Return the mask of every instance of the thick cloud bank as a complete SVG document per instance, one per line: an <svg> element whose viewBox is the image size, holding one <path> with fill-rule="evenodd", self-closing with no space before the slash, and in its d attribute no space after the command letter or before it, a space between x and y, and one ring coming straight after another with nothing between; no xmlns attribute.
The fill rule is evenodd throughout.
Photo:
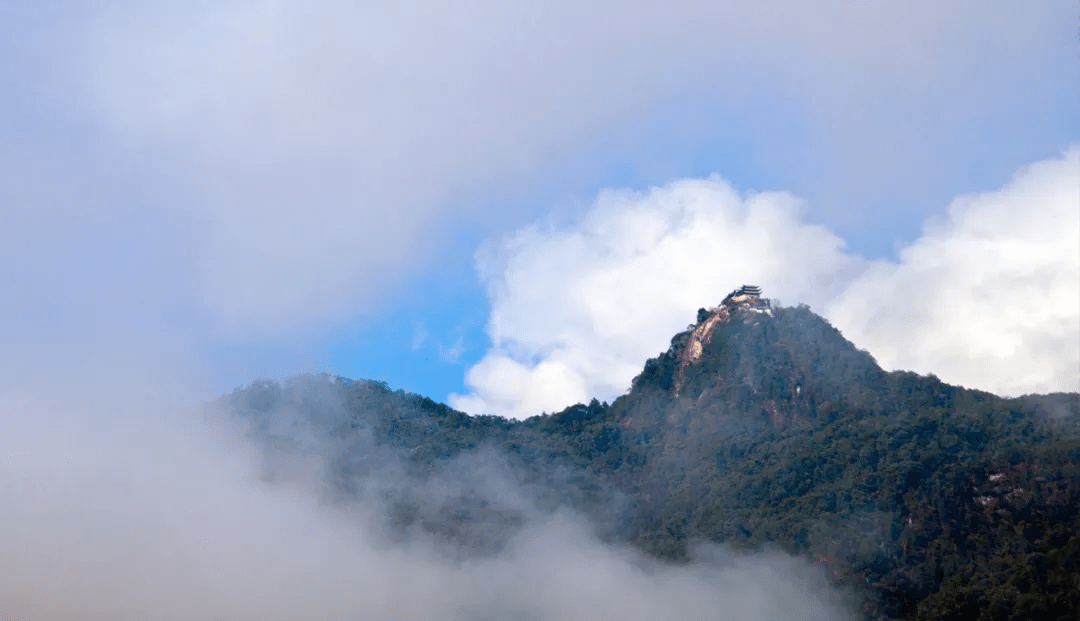
<svg viewBox="0 0 1080 621"><path fill-rule="evenodd" d="M529 524L499 554L461 560L448 557L423 538L389 541L377 526L380 507L323 503L317 459L281 459L273 484L259 478L268 455L258 454L235 426L196 414L180 401L161 400L161 387L140 383L123 374L100 373L91 381L71 381L44 391L46 384L20 388L3 384L0 397L0 531L0 618L67 621L71 619L289 621L298 619L416 621L527 619L542 621L612 621L661 619L834 620L850 618L819 570L784 556L738 557L707 549L699 562L680 566L662 566L625 550L600 544L575 517L559 513ZM278 412L282 429L298 428L299 412L291 422Z"/></svg>
<svg viewBox="0 0 1080 621"><path fill-rule="evenodd" d="M874 261L841 295L827 303L826 314L851 340L870 350L884 367L934 373L946 381L1011 396L1035 392L1080 391L1080 147L1073 147L1061 157L1039 162L1018 172L1010 183L1000 190L956 198L943 217L928 221L921 238L901 251L898 262Z"/></svg>
<svg viewBox="0 0 1080 621"><path fill-rule="evenodd" d="M1025 169L1005 188L953 201L945 218L928 222L923 236L901 252L899 262L869 262L843 251L843 242L824 228L804 222L797 200L781 193L741 197L721 179L682 181L640 194L604 192L581 222L569 228L526 228L478 254L478 270L488 289L492 310L488 328L493 347L467 374L468 395L451 395L451 404L470 412L496 412L520 418L594 398L609 399L622 393L647 359L666 349L668 339L694 318L696 309L717 304L727 292L743 283L762 285L766 295L789 303L804 302L821 311L860 347L866 348L886 367L937 373L944 380L1007 395L1050 390L1077 390L1080 373L1080 239L1080 148Z"/></svg>

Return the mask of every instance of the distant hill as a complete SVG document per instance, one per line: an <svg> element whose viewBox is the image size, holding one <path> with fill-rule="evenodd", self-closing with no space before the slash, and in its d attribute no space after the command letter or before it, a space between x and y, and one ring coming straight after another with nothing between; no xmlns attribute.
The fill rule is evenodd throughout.
<svg viewBox="0 0 1080 621"><path fill-rule="evenodd" d="M611 404L593 402L517 422L494 416L472 417L420 396L392 390L384 383L317 376L254 384L220 399L227 410L251 423L251 434L266 450L268 479L285 472L288 458L317 460L330 502L367 497L384 503L387 534L402 537L422 532L462 555L492 553L533 516L567 506L591 517L601 538L629 543L674 563L687 559L696 543L717 542L748 551L771 545L812 560L835 582L859 592L866 619L1075 619L1080 606L1080 394L1057 394L1007 399L907 372L887 372L807 307L777 307L744 287L715 308L699 310L696 324L673 338L669 350L648 361L629 392Z"/></svg>

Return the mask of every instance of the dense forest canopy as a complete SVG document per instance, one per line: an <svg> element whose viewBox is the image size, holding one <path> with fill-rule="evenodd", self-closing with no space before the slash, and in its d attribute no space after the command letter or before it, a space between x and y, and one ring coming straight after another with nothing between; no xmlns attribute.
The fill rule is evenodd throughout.
<svg viewBox="0 0 1080 621"><path fill-rule="evenodd" d="M686 561L700 543L719 543L747 552L771 546L809 559L836 584L855 592L866 619L1075 619L1080 606L1080 394L1056 394L1006 399L908 372L886 372L808 307L764 308L732 307L704 333L697 329L718 311L701 309L697 325L673 338L669 350L648 361L628 393L609 404L595 401L517 421L494 416L470 416L422 396L392 390L385 383L320 376L256 383L220 399L224 409L247 423L247 431L264 449L266 478L285 476L289 458L316 459L328 503L376 497L387 510L383 523L389 536L421 533L443 543L447 552L465 556L493 553L533 517L566 508L588 516L601 539L628 544L673 563Z"/></svg>

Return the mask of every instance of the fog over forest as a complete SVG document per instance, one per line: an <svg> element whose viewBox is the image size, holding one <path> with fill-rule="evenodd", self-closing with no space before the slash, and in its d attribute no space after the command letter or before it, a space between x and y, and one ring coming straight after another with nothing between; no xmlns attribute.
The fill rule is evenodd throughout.
<svg viewBox="0 0 1080 621"><path fill-rule="evenodd" d="M371 619L404 620L803 619L850 619L842 596L804 561L779 553L733 554L720 547L697 550L698 561L677 566L661 563L627 547L600 543L586 519L569 511L545 512L534 508L530 490L507 479L497 457L471 456L417 485L404 470L401 454L385 449L350 447L365 464L366 474L355 481L366 490L346 498L327 487L327 456L339 450L307 413L278 409L271 424L281 445L277 450L251 442L244 424L185 401L173 386L166 390L134 375L105 372L39 385L6 390L1 409L21 415L0 439L3 474L0 557L6 559L0 581L4 618L41 620L100 619ZM379 500L387 493L426 495L425 503L462 491L517 510L523 518L496 551L455 550L421 532L389 533L387 506ZM341 415L334 403L319 403L326 416Z"/></svg>

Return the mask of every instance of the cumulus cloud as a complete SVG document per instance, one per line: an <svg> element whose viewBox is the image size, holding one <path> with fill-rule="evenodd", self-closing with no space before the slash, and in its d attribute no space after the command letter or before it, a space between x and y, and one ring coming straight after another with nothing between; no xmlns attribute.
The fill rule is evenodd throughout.
<svg viewBox="0 0 1080 621"><path fill-rule="evenodd" d="M487 288L492 308L488 328L493 347L465 376L471 395L451 395L450 404L470 412L493 412L520 418L594 398L609 399L623 393L646 359L665 349L668 339L692 321L698 308L715 306L733 288L743 283L762 285L769 296L820 304L860 262L843 252L843 241L822 227L803 222L804 204L787 194L770 193L741 196L727 183L717 178L683 181L642 193L605 192L580 222L569 228L529 227L479 252L478 269Z"/></svg>
<svg viewBox="0 0 1080 621"><path fill-rule="evenodd" d="M1012 181L1002 189L955 198L943 216L929 220L920 239L903 249L897 262L875 261L825 308L827 316L852 340L871 351L884 367L936 374L945 381L1010 396L1036 392L1080 391L1080 146L1076 145L1059 158L1038 162L1016 173Z"/></svg>
<svg viewBox="0 0 1080 621"><path fill-rule="evenodd" d="M486 285L492 308L488 328L493 347L465 376L471 394L450 396L450 403L469 412L493 412L521 418L595 398L610 399L624 392L647 359L666 349L668 339L695 318L696 308L716 305L728 291L742 283L762 285L766 295L791 303L807 303L830 319L860 347L868 349L884 366L936 373L946 380L1003 394L1055 390L1077 390L1080 322L1080 249L1078 245L1078 150L1073 148L1065 157L1041 162L1021 171L1010 185L998 191L956 199L945 217L930 221L923 236L900 253L900 262L868 261L844 251L843 242L825 228L806 223L799 201L779 192L741 197L721 179L682 181L643 193L605 192L579 224L565 228L527 227L478 254L478 271Z"/></svg>
<svg viewBox="0 0 1080 621"><path fill-rule="evenodd" d="M946 135L935 123L967 118L975 97L1005 74L1022 82L1040 74L1027 67L1048 67L1046 41L1072 40L1072 4L1011 1L990 12L973 0L948 5L923 0L905 3L722 2L550 2L525 5L488 1L452 4L405 2L387 6L333 0L264 2L245 0L141 3L114 0L27 20L35 43L20 50L22 61L36 70L33 81L20 75L16 90L79 127L79 138L101 140L87 149L114 167L167 181L171 197L149 204L182 229L177 250L199 304L220 321L239 330L269 331L341 319L380 303L402 276L434 260L449 218L494 217L493 200L467 200L511 187L524 187L556 169L587 167L575 157L616 136L641 141L657 122L663 130L702 132L653 115L678 101L679 118L705 118L720 135L751 127L770 128L771 117L747 123L743 113L783 101L810 138L798 160L831 181L870 178L875 170L897 171L896 162L936 171L922 147L899 138ZM935 95L935 115L918 113L929 92ZM981 110L999 103L992 98L977 100ZM137 189L119 199L140 202ZM1054 84L1071 84L1065 77L1049 77Z"/></svg>
<svg viewBox="0 0 1080 621"><path fill-rule="evenodd" d="M137 374L112 369L51 386L45 377L17 386L3 381L0 396L0 504L0 616L51 621L85 618L185 620L189 619L282 620L307 619L377 619L411 621L523 618L545 621L680 618L691 619L849 619L841 599L807 563L779 555L741 557L713 551L694 564L669 567L597 541L582 522L565 513L531 524L498 555L453 560L421 539L393 543L381 538L371 516L379 510L323 503L314 477L304 473L319 462L289 461L287 475L272 485L259 479L263 460L238 426L200 413L189 401Z"/></svg>

